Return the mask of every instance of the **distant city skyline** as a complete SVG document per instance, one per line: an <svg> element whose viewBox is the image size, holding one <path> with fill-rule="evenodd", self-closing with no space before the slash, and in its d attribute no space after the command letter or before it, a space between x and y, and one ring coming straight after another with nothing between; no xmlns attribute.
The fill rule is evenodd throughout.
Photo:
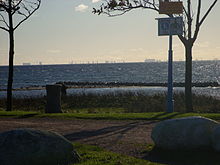
<svg viewBox="0 0 220 165"><path fill-rule="evenodd" d="M146 59L143 61L134 61L130 62L126 61L79 61L77 62L71 61L67 63L56 63L50 64L52 63L35 62L32 63L28 62L24 62L20 64L15 64L15 66L26 65L26 66L29 65L67 65L71 64L69 65L80 64L105 64L122 63L152 63L156 62L154 63L163 62L167 62L167 60L162 61L164 60L150 59ZM202 60L198 59L194 59L193 61L220 61L220 59L215 58L215 59ZM175 60L172 62L185 62L185 60ZM0 65L1 66L8 66L6 65Z"/></svg>
<svg viewBox="0 0 220 165"><path fill-rule="evenodd" d="M139 9L118 17L108 17L104 15L99 16L92 14L92 8L99 5L101 1L97 0L71 0L62 2L58 0L48 1L43 0L41 8L26 22L15 31L15 65L22 65L23 63L40 64L68 64L72 61L75 63L86 63L94 61L104 62L109 61L143 62L147 59L151 59L167 61L168 41L168 37L157 37L157 22L154 18L165 17L152 11ZM220 58L220 47L219 32L220 26L219 17L220 5L218 3L208 17L201 29L199 37L193 49L193 60L212 60ZM8 34L0 29L0 65L8 65ZM184 61L184 48L178 38L174 36L174 61ZM207 7L209 2L203 1L203 10Z"/></svg>

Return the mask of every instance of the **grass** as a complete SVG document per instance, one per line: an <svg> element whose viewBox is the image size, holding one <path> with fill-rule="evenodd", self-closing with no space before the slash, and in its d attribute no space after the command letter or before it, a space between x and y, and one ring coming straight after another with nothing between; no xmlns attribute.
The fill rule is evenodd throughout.
<svg viewBox="0 0 220 165"><path fill-rule="evenodd" d="M136 93L136 94L127 92L129 93L106 94L104 95L96 94L86 94L67 96L62 98L62 110L66 112L83 113L98 113L102 112L109 113L136 113L159 112L166 112L166 94L158 94L150 96L142 93ZM216 113L220 112L220 100L214 97L209 96L193 95L194 112L199 113ZM46 103L46 97L35 98L29 97L22 98L13 98L13 109L24 111L33 111L44 112L45 107ZM185 108L185 100L184 102L185 97L183 93L179 93L174 95L174 110L177 112L184 112ZM6 99L0 99L0 109L5 109L6 105Z"/></svg>
<svg viewBox="0 0 220 165"><path fill-rule="evenodd" d="M107 151L95 146L88 145L77 143L75 143L74 146L81 158L81 161L76 165L158 165L167 164L190 165L219 165L220 160L219 153L212 150L206 150L184 151L172 151L162 150L154 147L154 145L149 145L147 146L145 151L143 151L144 155L143 159L139 159L129 156L119 154Z"/></svg>
<svg viewBox="0 0 220 165"><path fill-rule="evenodd" d="M151 162L147 160L139 159L129 156L119 154L107 151L95 146L80 144L81 143L78 143L74 144L74 146L77 151L80 154L81 158L81 162L75 165L159 165L161 164Z"/></svg>
<svg viewBox="0 0 220 165"><path fill-rule="evenodd" d="M193 116L201 116L209 118L215 120L220 120L220 113L177 113L179 112L171 113L165 113L161 112L151 113L92 113L66 113L48 114L37 112L16 111L8 112L4 111L0 111L0 117L4 117L23 118L47 118L45 117L64 119L85 119L104 120L138 120L159 121L169 119L179 118Z"/></svg>

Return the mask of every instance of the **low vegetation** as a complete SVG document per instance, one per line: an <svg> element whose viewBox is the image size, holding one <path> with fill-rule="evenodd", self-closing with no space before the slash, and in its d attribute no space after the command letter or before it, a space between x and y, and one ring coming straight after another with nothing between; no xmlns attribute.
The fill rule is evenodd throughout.
<svg viewBox="0 0 220 165"><path fill-rule="evenodd" d="M83 113L136 113L159 112L166 112L166 94L158 94L149 96L142 93L118 93L116 94L86 94L66 96L62 98L62 110L66 112ZM194 112L199 113L216 113L220 112L220 100L214 97L208 96L197 95L193 95ZM35 98L29 97L22 98L15 98L13 101L13 110L29 111L33 111L44 112L45 107L46 103L46 98L44 97ZM185 108L185 98L183 93L178 93L174 95L174 106L175 112L184 112ZM0 99L0 109L5 109L6 105L5 106L6 99Z"/></svg>

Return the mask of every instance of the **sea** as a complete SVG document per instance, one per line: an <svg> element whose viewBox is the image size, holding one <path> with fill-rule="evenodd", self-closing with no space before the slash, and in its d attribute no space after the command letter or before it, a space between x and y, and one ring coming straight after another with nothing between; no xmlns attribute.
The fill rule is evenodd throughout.
<svg viewBox="0 0 220 165"><path fill-rule="evenodd" d="M106 82L139 83L167 83L167 70L168 66L167 62L140 62L138 63L109 63L87 64L76 64L54 65L39 65L17 66L14 67L14 76L13 89L19 89L29 87L39 87L60 82ZM219 59L214 61L193 61L193 70L192 81L196 83L212 82L216 82L220 84L220 63ZM84 89L86 88L78 89L68 89L68 94L91 93L125 92L129 91L134 92L142 92L150 94L153 94L161 92L166 92L166 87L123 87L119 88L102 88ZM173 67L173 82L184 82L185 78L185 62L174 62ZM8 66L0 66L0 97L6 97L6 94L8 70ZM198 94L205 94L220 97L220 91L219 87L193 87L193 91ZM20 90L12 92L15 97L28 96L36 96L45 95L45 90ZM176 87L173 91L184 91L184 88Z"/></svg>

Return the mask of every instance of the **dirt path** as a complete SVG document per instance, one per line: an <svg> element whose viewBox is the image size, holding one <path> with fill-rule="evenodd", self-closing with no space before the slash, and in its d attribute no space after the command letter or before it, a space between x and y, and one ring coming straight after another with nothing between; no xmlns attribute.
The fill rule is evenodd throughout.
<svg viewBox="0 0 220 165"><path fill-rule="evenodd" d="M95 120L83 120L73 119L69 120L59 119L43 118L39 119L23 118L0 118L0 132L17 128L32 128L46 130L54 131L59 133L63 135L68 139L74 142L75 141L83 143L88 144L96 145L111 151L124 154L141 158L143 156L142 152L145 148L147 144L152 143L150 136L152 128L155 124L155 122L145 121L117 121Z"/></svg>

